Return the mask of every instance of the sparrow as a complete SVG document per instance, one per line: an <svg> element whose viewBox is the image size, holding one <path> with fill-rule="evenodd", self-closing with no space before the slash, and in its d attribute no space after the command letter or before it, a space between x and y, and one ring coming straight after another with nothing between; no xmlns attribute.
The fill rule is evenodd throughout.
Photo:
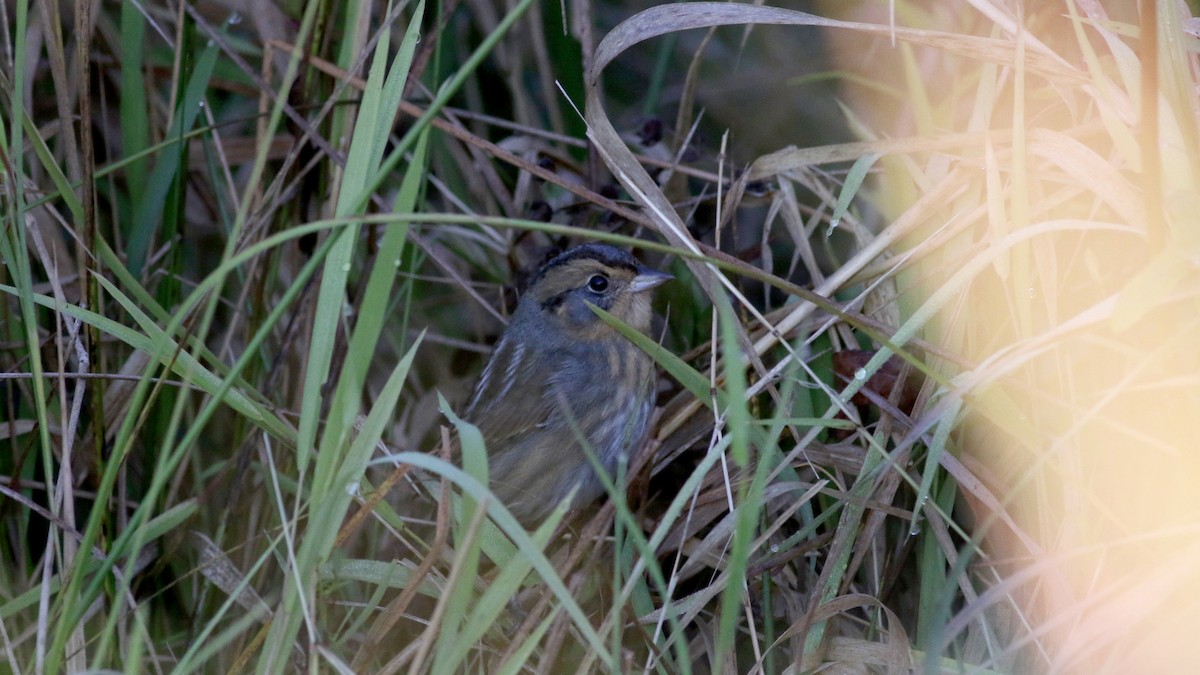
<svg viewBox="0 0 1200 675"><path fill-rule="evenodd" d="M592 312L592 304L646 335L653 320L650 291L674 277L643 265L627 251L605 244L587 243L570 249L546 262L532 278L476 384L462 418L478 427L487 445L490 489L524 525L537 524L574 491L571 507L586 505L604 493L603 485L587 455L589 450L611 478L622 458L628 461L645 440L654 399L655 371L654 360Z"/></svg>

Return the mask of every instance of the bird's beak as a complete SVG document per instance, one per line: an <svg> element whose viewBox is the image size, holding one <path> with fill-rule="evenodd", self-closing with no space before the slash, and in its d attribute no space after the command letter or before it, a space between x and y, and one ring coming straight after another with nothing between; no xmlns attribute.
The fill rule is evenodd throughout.
<svg viewBox="0 0 1200 675"><path fill-rule="evenodd" d="M674 278L673 275L655 270L644 268L630 283L629 290L634 293L640 293L654 288Z"/></svg>

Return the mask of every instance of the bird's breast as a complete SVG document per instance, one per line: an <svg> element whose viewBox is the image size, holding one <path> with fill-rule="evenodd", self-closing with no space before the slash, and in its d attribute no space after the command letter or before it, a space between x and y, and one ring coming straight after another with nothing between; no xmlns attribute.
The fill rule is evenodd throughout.
<svg viewBox="0 0 1200 675"><path fill-rule="evenodd" d="M577 358L565 371L578 368L579 372L566 374L556 380L547 394L554 397L575 429L587 440L605 465L615 464L617 457L643 438L652 402L652 361L646 354L628 344L629 350L617 345L603 349L592 349Z"/></svg>

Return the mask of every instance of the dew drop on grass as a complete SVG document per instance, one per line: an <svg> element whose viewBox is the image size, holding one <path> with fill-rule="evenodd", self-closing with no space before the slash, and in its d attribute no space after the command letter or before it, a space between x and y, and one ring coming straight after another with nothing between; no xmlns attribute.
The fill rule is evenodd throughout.
<svg viewBox="0 0 1200 675"><path fill-rule="evenodd" d="M240 24L242 20L241 14L237 12L233 12L227 20L227 24L231 26Z"/></svg>
<svg viewBox="0 0 1200 675"><path fill-rule="evenodd" d="M859 368L855 373L855 377L857 380L864 381L867 379L867 373L865 369Z"/></svg>
<svg viewBox="0 0 1200 675"><path fill-rule="evenodd" d="M771 553L778 553L779 549L779 548L778 544L771 544L770 549Z"/></svg>
<svg viewBox="0 0 1200 675"><path fill-rule="evenodd" d="M344 272L348 272L351 270L351 266L349 263L345 263L342 267L342 271Z"/></svg>
<svg viewBox="0 0 1200 675"><path fill-rule="evenodd" d="M913 525L909 532L909 536L918 536L921 532L921 527L918 525Z"/></svg>
<svg viewBox="0 0 1200 675"><path fill-rule="evenodd" d="M830 224L826 231L825 235L827 238L831 236L840 225L840 218L830 220Z"/></svg>

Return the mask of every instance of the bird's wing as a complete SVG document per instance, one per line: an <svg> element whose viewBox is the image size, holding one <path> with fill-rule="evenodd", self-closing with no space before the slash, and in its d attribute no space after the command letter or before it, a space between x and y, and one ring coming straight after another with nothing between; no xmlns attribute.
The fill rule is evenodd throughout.
<svg viewBox="0 0 1200 675"><path fill-rule="evenodd" d="M543 387L520 383L516 383L506 391L502 399L494 399L474 412L470 421L478 427L487 442L490 456L502 452L529 436L537 433L552 422L556 406L545 394Z"/></svg>
<svg viewBox="0 0 1200 675"><path fill-rule="evenodd" d="M553 417L555 405L546 394L545 377L537 377L537 373L553 372L556 355L535 347L528 347L528 340L512 339L507 334L497 346L481 377L464 418L478 427L487 441L489 454L493 456L508 449L546 425Z"/></svg>

